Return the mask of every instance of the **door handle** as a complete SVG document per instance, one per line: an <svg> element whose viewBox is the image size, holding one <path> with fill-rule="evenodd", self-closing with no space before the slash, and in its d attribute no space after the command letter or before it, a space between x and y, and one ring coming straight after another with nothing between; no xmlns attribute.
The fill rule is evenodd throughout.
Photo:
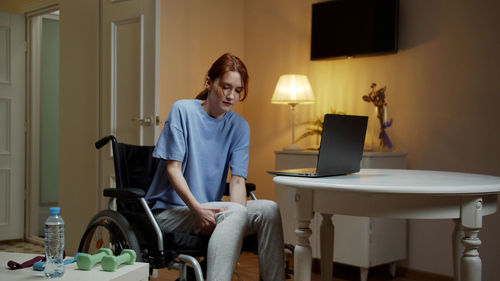
<svg viewBox="0 0 500 281"><path fill-rule="evenodd" d="M159 116L156 116L155 119L156 126L158 126L162 124L162 121Z"/></svg>
<svg viewBox="0 0 500 281"><path fill-rule="evenodd" d="M139 122L140 125L149 126L151 126L153 123L153 118L149 116L144 118L135 117L137 118L132 118L132 122L133 121Z"/></svg>
<svg viewBox="0 0 500 281"><path fill-rule="evenodd" d="M154 124L157 126L158 126L162 124L162 121L159 116L155 116L154 120L153 121L153 116L149 116L142 119L138 117L130 119L132 120L132 121L141 123L139 125L150 126Z"/></svg>

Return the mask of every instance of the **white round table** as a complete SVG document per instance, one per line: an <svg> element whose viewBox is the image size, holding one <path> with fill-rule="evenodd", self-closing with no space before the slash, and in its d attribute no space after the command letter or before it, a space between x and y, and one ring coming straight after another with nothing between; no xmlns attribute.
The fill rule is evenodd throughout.
<svg viewBox="0 0 500 281"><path fill-rule="evenodd" d="M309 281L311 277L311 250L309 239L312 232L309 226L314 212L320 212L323 217L320 234L321 252L321 281L332 280L333 241L334 227L331 220L333 214L374 217L402 218L407 219L455 219L456 225L454 234L455 240L453 244L454 254L455 280L470 281L481 281L481 261L478 250L481 244L477 234L482 227L482 217L497 212L497 195L500 191L500 177L474 174L436 171L380 169L363 169L358 173L340 176L315 178L280 176L274 177L273 181L277 184L277 188L284 186L289 187L294 199L297 227L296 231L297 241L294 260L295 280Z"/></svg>

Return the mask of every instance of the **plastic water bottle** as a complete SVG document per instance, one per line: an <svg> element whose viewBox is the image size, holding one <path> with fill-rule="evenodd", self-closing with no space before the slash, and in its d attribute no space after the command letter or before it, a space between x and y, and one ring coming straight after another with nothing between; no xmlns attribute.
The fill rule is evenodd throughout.
<svg viewBox="0 0 500 281"><path fill-rule="evenodd" d="M60 215L60 207L50 207L50 216L46 219L45 224L45 249L47 261L46 261L44 273L46 277L51 278L57 278L63 276L65 271L63 259L64 260L65 225L64 221Z"/></svg>

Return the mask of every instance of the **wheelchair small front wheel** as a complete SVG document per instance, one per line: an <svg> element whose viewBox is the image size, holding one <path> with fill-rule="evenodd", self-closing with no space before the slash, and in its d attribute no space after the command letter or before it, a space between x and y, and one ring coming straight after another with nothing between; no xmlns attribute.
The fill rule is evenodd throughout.
<svg viewBox="0 0 500 281"><path fill-rule="evenodd" d="M113 252L114 255L119 255L123 249L133 249L136 253L136 261L142 261L142 257L141 252L137 238L128 221L118 212L111 210L103 210L93 217L88 225L79 245L78 252L94 254L101 248L110 248Z"/></svg>

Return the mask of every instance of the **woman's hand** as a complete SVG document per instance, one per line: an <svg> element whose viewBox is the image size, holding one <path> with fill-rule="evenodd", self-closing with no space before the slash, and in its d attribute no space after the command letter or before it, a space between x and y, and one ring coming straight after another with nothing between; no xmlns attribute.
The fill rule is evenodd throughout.
<svg viewBox="0 0 500 281"><path fill-rule="evenodd" d="M226 210L226 208L217 208L205 206L199 203L194 196L190 190L184 177L182 173L182 162L177 161L173 160L167 160L166 166L167 170L167 175L171 184L179 196L186 204L189 208L195 215L198 221L199 227L202 233L207 235L212 233L216 225L216 220L215 215L220 212Z"/></svg>
<svg viewBox="0 0 500 281"><path fill-rule="evenodd" d="M196 218L197 216L199 226L203 234L207 235L211 234L214 230L216 223L215 215L218 213L226 210L226 208L216 208L204 206L202 206L195 212Z"/></svg>

